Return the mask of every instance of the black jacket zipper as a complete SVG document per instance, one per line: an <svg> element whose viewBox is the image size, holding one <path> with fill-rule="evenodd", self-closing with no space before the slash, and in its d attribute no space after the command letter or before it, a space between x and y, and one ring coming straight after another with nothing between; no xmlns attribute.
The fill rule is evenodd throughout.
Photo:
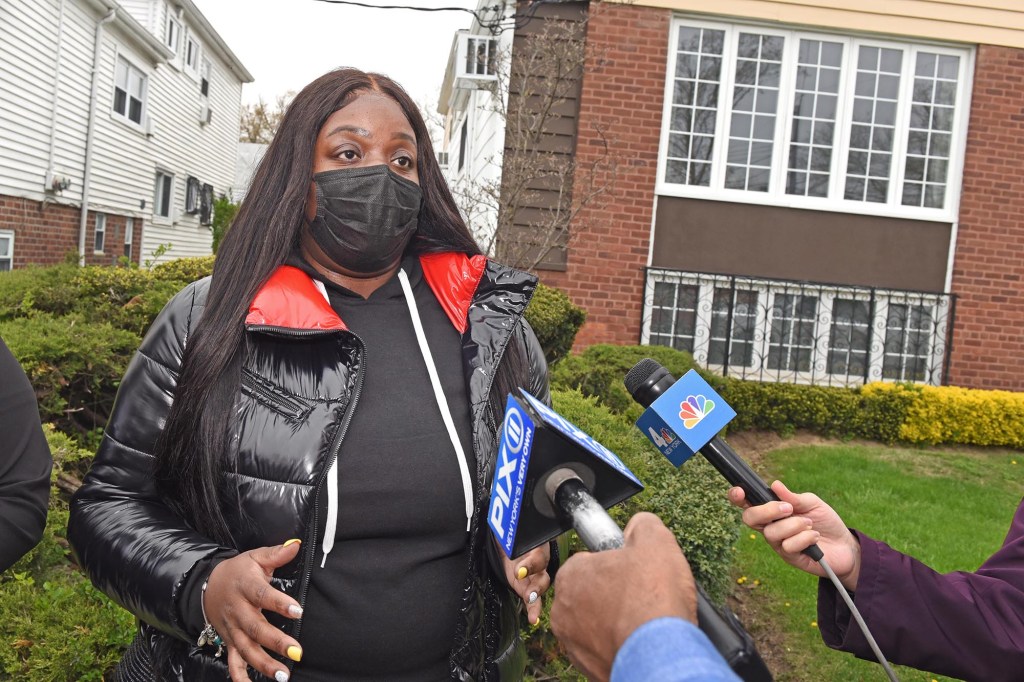
<svg viewBox="0 0 1024 682"><path fill-rule="evenodd" d="M359 368L356 385L341 424L332 442L329 454L322 473L315 487L313 502L312 521L307 530L307 536L304 542L306 557L306 563L300 586L299 604L304 609L308 594L310 580L315 560L316 540L318 526L319 496L327 476L338 455L341 444L348 429L361 392L365 373L366 348L359 335L349 332L358 343L359 351ZM301 617L293 622L291 634L298 642L303 620ZM294 662L289 659L287 665L290 673L294 667Z"/></svg>

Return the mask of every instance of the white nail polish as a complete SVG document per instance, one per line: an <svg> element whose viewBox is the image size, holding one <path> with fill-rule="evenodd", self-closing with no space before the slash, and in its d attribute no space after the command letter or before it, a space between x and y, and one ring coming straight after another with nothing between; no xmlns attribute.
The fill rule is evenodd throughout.
<svg viewBox="0 0 1024 682"><path fill-rule="evenodd" d="M538 600L539 596L537 592L535 591L534 591L529 594L528 600L528 604L532 605L533 604Z"/></svg>
<svg viewBox="0 0 1024 682"><path fill-rule="evenodd" d="M279 670L274 673L274 678L276 682L288 682L289 678L288 672L284 670Z"/></svg>
<svg viewBox="0 0 1024 682"><path fill-rule="evenodd" d="M293 604L288 606L288 614L292 617L297 618L303 616L303 609L297 605Z"/></svg>

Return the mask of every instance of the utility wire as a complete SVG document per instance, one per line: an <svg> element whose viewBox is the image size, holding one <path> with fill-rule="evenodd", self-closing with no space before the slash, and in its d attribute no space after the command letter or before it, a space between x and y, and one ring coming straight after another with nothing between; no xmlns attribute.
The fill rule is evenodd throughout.
<svg viewBox="0 0 1024 682"><path fill-rule="evenodd" d="M372 4L355 0L314 0L323 3L348 5L374 9L407 10L426 12L434 12L457 11L471 14L481 26L496 35L510 29L517 30L527 25L534 17L540 5L558 2L558 0L532 0L525 14L514 14L498 20L484 18L481 11L486 12L492 11L499 14L504 6L500 4L482 7L476 10L460 7L429 7L402 5L386 5ZM502 26L502 23L511 20L511 24Z"/></svg>

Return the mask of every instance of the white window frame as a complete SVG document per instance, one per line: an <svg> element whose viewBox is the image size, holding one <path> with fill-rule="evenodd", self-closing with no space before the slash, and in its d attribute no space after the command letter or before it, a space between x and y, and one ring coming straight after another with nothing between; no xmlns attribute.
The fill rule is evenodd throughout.
<svg viewBox="0 0 1024 682"><path fill-rule="evenodd" d="M211 87L212 71L212 65L210 59L204 55L200 59L199 77L200 79L200 98L202 102L208 102L209 98L209 91ZM204 81L206 84L206 93L201 92Z"/></svg>
<svg viewBox="0 0 1024 682"><path fill-rule="evenodd" d="M186 32L185 36L183 53L182 54L182 60L185 70L192 75L198 76L201 56L201 49L199 41L195 38L192 32ZM189 59L190 53L192 58ZM194 50L189 49L194 47Z"/></svg>
<svg viewBox="0 0 1024 682"><path fill-rule="evenodd" d="M804 292L798 283L742 277L736 283L736 291L757 291L756 318L754 324L752 363L747 365L729 361L729 375L734 377L740 369L749 378L807 384L825 383L835 386L858 386L864 383L864 374L842 374L829 372L828 358L833 320L833 306L835 297L871 301L871 289L852 287L832 288L828 285L811 285L812 291ZM944 344L936 343L936 339L946 339L948 335L949 314L940 314L940 307L948 304L948 299L939 294L914 293L886 290L875 290L875 314L868 320L872 335L866 350L866 359L869 381L899 382L916 380L900 377L883 377L889 303L931 306L932 322L936 326L923 357L929 370L931 384L940 384ZM768 359L771 342L771 318L776 294L812 295L817 297L813 352L810 371L768 369ZM728 276L691 273L671 273L670 277L652 270L647 277L644 300L652 303L646 308L641 333L641 344L650 345L655 282L662 281L679 286L698 286L698 291L692 355L696 364L722 374L725 364L709 363L714 292L717 287L729 288L732 280ZM727 359L732 348L726 347ZM675 328L668 335L675 336Z"/></svg>
<svg viewBox="0 0 1024 682"><path fill-rule="evenodd" d="M100 212L96 212L94 218L94 244L93 253L96 255L103 255L104 251L105 243L107 219L107 214Z"/></svg>
<svg viewBox="0 0 1024 682"><path fill-rule="evenodd" d="M175 174L159 169L155 173L154 194L154 201L153 214L154 220L161 220L172 223L174 215ZM166 197L167 213L161 213L161 205ZM165 183L161 181L164 178L169 178L166 192L164 188Z"/></svg>
<svg viewBox="0 0 1024 682"><path fill-rule="evenodd" d="M132 256L132 251L134 236L134 217L128 216L130 217L126 217L123 245L123 256L131 260Z"/></svg>
<svg viewBox="0 0 1024 682"><path fill-rule="evenodd" d="M164 39L164 43L174 54L176 58L179 55L182 41L182 37L184 28L182 24L172 13L168 6L166 16L167 18Z"/></svg>
<svg viewBox="0 0 1024 682"><path fill-rule="evenodd" d="M673 19L670 32L656 183L656 193L660 195L900 218L949 222L957 221L976 49L922 41L887 41L861 36L739 22L731 23L714 22L678 15ZM732 102L735 87L736 43L740 32L785 36L785 42L772 159L771 182L768 193L725 188L724 181L731 109L722 102ZM712 175L709 187L671 183L665 179L673 101L679 30L682 26L725 31L712 158ZM843 196L850 137L853 95L856 77L857 50L862 46L901 49L903 56L892 163L889 179L887 203L847 200ZM785 194L795 90L796 60L801 39L843 43L844 47L829 182L828 197L817 197ZM930 208L901 205L912 92L917 55L922 52L959 57L957 89L943 208Z"/></svg>
<svg viewBox="0 0 1024 682"><path fill-rule="evenodd" d="M10 230L0 230L0 241L5 241L7 244L6 255L0 254L0 272L13 270L14 247L15 239L15 233Z"/></svg>
<svg viewBox="0 0 1024 682"><path fill-rule="evenodd" d="M148 73L123 54L119 53L115 55L115 67L113 75L113 89L111 105L111 110L114 117L134 127L143 128L147 119L148 81ZM136 72L141 80L140 114L138 122L130 117L132 95L128 89L132 72ZM117 89L122 89L125 94L125 108L123 112L117 109ZM123 89L118 81L118 69L123 64L125 68L126 81Z"/></svg>

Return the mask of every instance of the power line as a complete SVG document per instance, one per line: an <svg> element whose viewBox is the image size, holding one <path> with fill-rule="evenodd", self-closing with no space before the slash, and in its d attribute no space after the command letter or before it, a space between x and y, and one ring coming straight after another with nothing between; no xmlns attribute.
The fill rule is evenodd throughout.
<svg viewBox="0 0 1024 682"><path fill-rule="evenodd" d="M485 19L481 11L500 13L504 6L500 4L482 7L476 10L460 7L429 7L402 5L386 5L372 4L355 0L314 0L323 3L348 5L373 9L406 10L425 12L438 12L455 11L467 13L473 16L480 25L494 34L498 34L510 28L516 30L520 29L531 21L540 5L559 2L559 0L533 0L525 14L514 14L502 19ZM513 21L508 25L502 26L502 22Z"/></svg>

